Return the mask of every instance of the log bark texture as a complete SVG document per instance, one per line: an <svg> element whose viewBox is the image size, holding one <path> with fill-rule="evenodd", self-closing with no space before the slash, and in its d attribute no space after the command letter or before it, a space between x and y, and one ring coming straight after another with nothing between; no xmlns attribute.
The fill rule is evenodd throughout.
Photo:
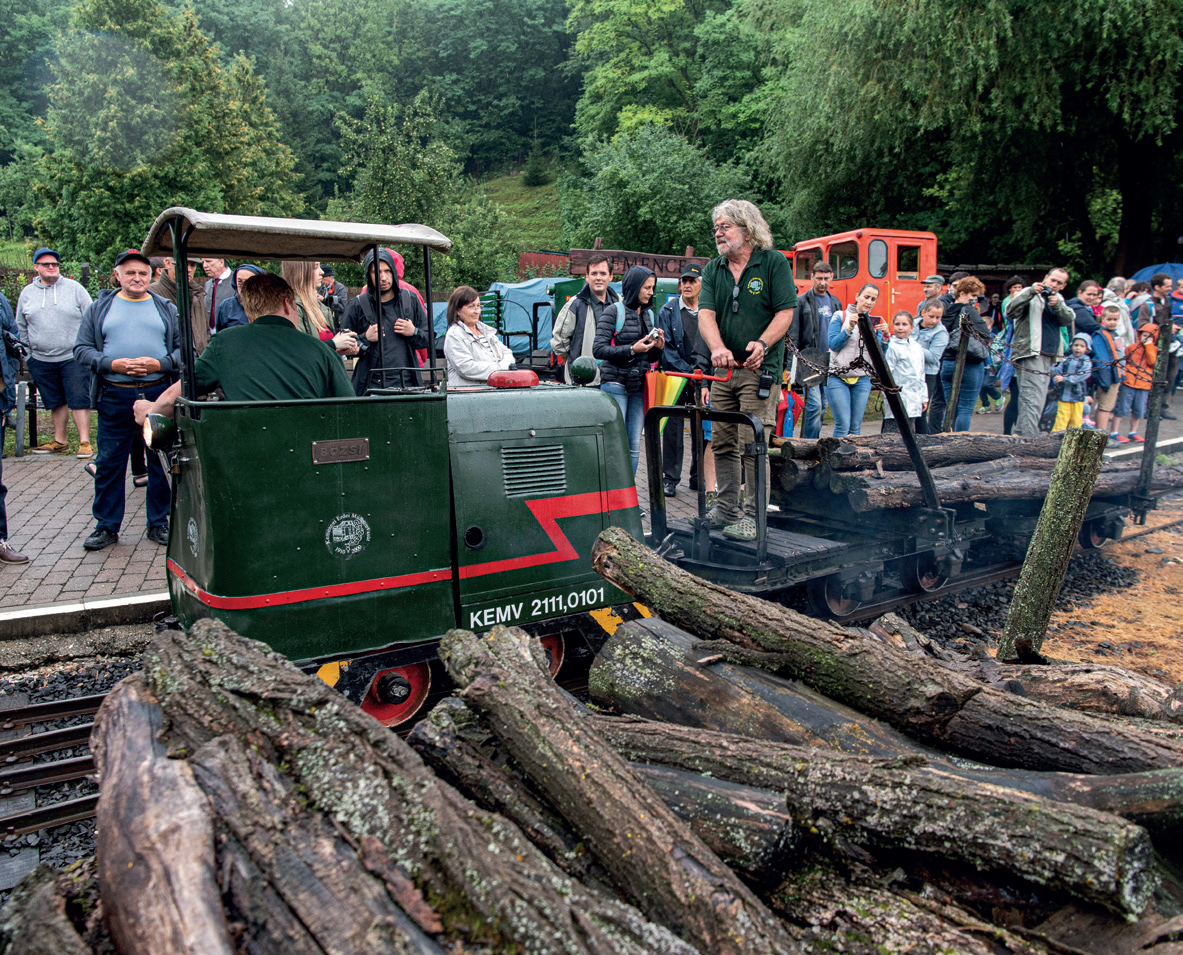
<svg viewBox="0 0 1183 955"><path fill-rule="evenodd" d="M146 654L141 679L159 701L167 721L170 755L188 757L213 805L227 810L220 832L230 849L218 856L228 881L225 898L248 928L257 928L252 951L298 952L323 950L337 952L405 951L396 912L419 912L422 920L431 921L420 891L443 904L437 913L446 932L475 933L489 945L516 945L528 952L597 953L693 952L692 948L627 905L590 890L557 869L509 821L474 806L434 776L409 746L321 681L298 670L262 645L241 639L220 623L200 620L187 635L168 631L158 634ZM345 935L331 927L334 913L320 910L340 891L355 893L348 910L377 913ZM284 940L299 924L336 935L297 945ZM256 926L266 916L266 932Z"/></svg>
<svg viewBox="0 0 1183 955"><path fill-rule="evenodd" d="M1088 715L1023 699L980 683L931 659L919 658L831 623L811 619L782 606L721 588L666 563L619 528L609 528L602 533L593 550L593 564L602 576L649 605L662 607L662 618L697 635L718 641L735 663L766 665L866 714L884 720L914 738L999 766L1091 773L1140 772L1183 765L1183 741L1147 734Z"/></svg>
<svg viewBox="0 0 1183 955"><path fill-rule="evenodd" d="M896 435L848 436L842 438L798 439L773 439L773 444L781 448L785 459L808 461L824 461L831 470L859 470L881 468L885 471L913 471L913 465L901 439ZM929 466L934 468L992 460L1009 456L1020 456L1055 459L1059 450L1062 434L1026 437L972 433L917 435L917 441Z"/></svg>
<svg viewBox="0 0 1183 955"><path fill-rule="evenodd" d="M1119 667L1089 664L1002 664L997 668L996 681L1016 681L1028 697L1050 704L1098 714L1107 714L1183 724L1183 686L1172 688L1152 678Z"/></svg>
<svg viewBox="0 0 1183 955"><path fill-rule="evenodd" d="M735 953L788 952L800 950L782 925L736 877L659 799L609 746L574 720L574 710L551 682L537 642L518 628L496 627L482 639L461 629L447 632L438 651L451 677L464 688L463 699L483 716L519 767L584 838L621 891L653 920L674 929L684 939L705 952Z"/></svg>
<svg viewBox="0 0 1183 955"><path fill-rule="evenodd" d="M1102 454L1108 442L1108 433L1073 428L1067 431L1041 510L1008 611L1006 623L999 640L997 656L1001 660L1043 661L1040 652L1056 599L1059 594L1102 464Z"/></svg>
<svg viewBox="0 0 1183 955"><path fill-rule="evenodd" d="M785 794L787 811L800 831L821 833L829 840L844 839L871 850L910 850L987 870L999 868L1028 881L1109 907L1125 915L1142 911L1156 883L1151 841L1146 831L1113 814L987 782L989 772L962 773L912 756L897 760L854 756L656 724L643 724L595 716L591 724L618 751L629 758Z"/></svg>
<svg viewBox="0 0 1183 955"><path fill-rule="evenodd" d="M17 884L0 914L0 951L6 955L93 955L94 949L83 939L66 912L67 899L62 886L63 874L45 865L40 865Z"/></svg>
<svg viewBox="0 0 1183 955"><path fill-rule="evenodd" d="M96 847L100 884L112 937L123 955L154 955L163 951L199 955L232 955L234 947L220 902L215 866L213 823L207 799L194 780L191 766L183 760L170 760L159 738L164 724L160 707L136 678L126 679L109 694L96 717L90 745L102 785L96 812Z"/></svg>

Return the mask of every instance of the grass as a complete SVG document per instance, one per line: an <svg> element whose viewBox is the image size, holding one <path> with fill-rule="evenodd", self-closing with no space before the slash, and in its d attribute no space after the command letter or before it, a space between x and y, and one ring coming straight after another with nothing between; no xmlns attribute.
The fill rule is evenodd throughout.
<svg viewBox="0 0 1183 955"><path fill-rule="evenodd" d="M43 443L51 442L54 438L51 416L50 412L39 408L37 414L38 438L32 441L26 432L26 454L30 452L31 448ZM71 414L67 419L67 442L70 447L69 454L64 456L75 456L80 440ZM15 455L15 428L9 426L5 431L4 450L10 459ZM93 447L97 438L97 414L92 409L91 418L91 442ZM15 423L16 412L14 408L10 414ZM27 426L27 411L24 419Z"/></svg>
<svg viewBox="0 0 1183 955"><path fill-rule="evenodd" d="M32 268L30 250L24 240L0 240L0 265L8 268L27 269Z"/></svg>
<svg viewBox="0 0 1183 955"><path fill-rule="evenodd" d="M504 207L510 218L510 230L520 251L560 250L561 232L561 220L556 182L536 187L525 187L522 175L511 175L485 180L479 187L491 199Z"/></svg>

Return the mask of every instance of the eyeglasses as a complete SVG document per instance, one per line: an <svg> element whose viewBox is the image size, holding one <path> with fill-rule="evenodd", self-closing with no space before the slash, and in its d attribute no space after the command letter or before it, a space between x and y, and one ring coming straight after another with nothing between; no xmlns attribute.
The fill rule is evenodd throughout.
<svg viewBox="0 0 1183 955"><path fill-rule="evenodd" d="M732 296L731 309L733 314L738 313L739 309L738 299L740 290L738 286L734 286L732 292Z"/></svg>
<svg viewBox="0 0 1183 955"><path fill-rule="evenodd" d="M726 232L728 230L733 227L733 223L722 223L724 224L713 225L711 228L711 234L714 235Z"/></svg>

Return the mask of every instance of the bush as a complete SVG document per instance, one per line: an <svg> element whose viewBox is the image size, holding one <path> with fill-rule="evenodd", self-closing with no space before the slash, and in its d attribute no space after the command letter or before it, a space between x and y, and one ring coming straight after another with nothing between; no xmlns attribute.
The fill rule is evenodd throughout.
<svg viewBox="0 0 1183 955"><path fill-rule="evenodd" d="M528 187L536 187L545 185L551 181L552 176L541 147L541 143L536 135L523 174L523 182Z"/></svg>

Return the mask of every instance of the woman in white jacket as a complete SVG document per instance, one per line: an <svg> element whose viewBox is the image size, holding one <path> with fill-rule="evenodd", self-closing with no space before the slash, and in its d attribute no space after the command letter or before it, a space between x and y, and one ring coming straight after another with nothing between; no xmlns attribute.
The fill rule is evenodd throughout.
<svg viewBox="0 0 1183 955"><path fill-rule="evenodd" d="M460 286L450 296L447 309L448 326L444 344L448 388L483 386L492 372L508 369L514 362L514 355L497 336L494 329L480 321L481 303L477 291L469 286Z"/></svg>

